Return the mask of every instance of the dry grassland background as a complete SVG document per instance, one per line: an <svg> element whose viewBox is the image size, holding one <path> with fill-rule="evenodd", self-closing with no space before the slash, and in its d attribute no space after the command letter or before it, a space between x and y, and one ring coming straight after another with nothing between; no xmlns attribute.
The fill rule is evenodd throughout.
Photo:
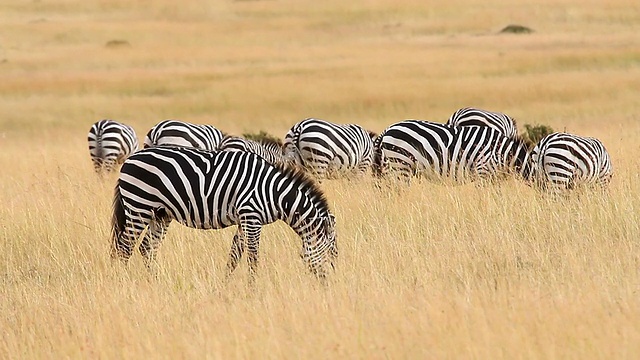
<svg viewBox="0 0 640 360"><path fill-rule="evenodd" d="M640 5L635 1L550 0L521 2L503 0L401 1L320 1L294 0L246 1L2 0L0 8L0 358L526 358L640 358L639 210L640 64ZM370 181L326 181L322 186L337 217L340 255L328 287L319 286L298 257L301 241L282 222L267 226L263 234L256 287L248 288L246 261L225 285L224 266L234 230L198 231L173 224L160 252L160 279L150 280L137 253L127 268L112 265L108 257L110 208L115 175L99 181L90 164L86 136L92 122L109 117L132 125L141 137L156 122L168 118L212 124L232 134L263 130L282 137L293 123L310 116L342 123L355 122L377 132L406 117L444 122L453 111L466 105L506 112L523 124L546 124L556 129L601 138L611 155L616 172L608 194L585 194L554 202L514 179L495 186L442 186L419 180L400 192L378 192ZM527 25L536 31L527 35L499 34L499 30L511 23Z"/></svg>

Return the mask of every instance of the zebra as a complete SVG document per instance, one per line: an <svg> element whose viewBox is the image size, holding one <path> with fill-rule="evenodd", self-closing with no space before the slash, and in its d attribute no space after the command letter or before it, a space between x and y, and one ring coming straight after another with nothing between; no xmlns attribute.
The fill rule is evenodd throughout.
<svg viewBox="0 0 640 360"><path fill-rule="evenodd" d="M101 174L102 171L111 172L128 157L137 150L139 146L138 139L134 130L131 126L108 119L103 119L93 124L90 129L88 135L88 143L90 155L96 172Z"/></svg>
<svg viewBox="0 0 640 360"><path fill-rule="evenodd" d="M288 160L306 169L320 181L326 178L335 177L349 173L355 174L358 178L366 173L372 164L373 146L373 139L376 135L355 124L342 125L315 118L307 118L294 125L285 136L284 145L284 153Z"/></svg>
<svg viewBox="0 0 640 360"><path fill-rule="evenodd" d="M113 204L111 257L126 262L132 254L136 241L144 229L148 229L138 248L148 269L153 273L156 254L172 219L191 228L204 229L219 229L238 224L227 262L227 279L235 269L246 247L248 251L248 260L251 283L256 272L259 242L262 226L280 219L288 224L302 239L303 250L301 255L311 272L324 282L326 278L326 263L332 268L338 253L336 241L335 218L329 208L327 199L314 180L298 169L273 166L256 154L236 151L208 151L192 148L170 147L156 147L139 151L124 162L116 187Z"/></svg>
<svg viewBox="0 0 640 360"><path fill-rule="evenodd" d="M232 136L225 136L219 144L218 150L223 151L242 151L254 153L260 156L273 165L284 166L288 165L288 161L285 159L281 142L274 141L265 139L260 141L256 141L240 137Z"/></svg>
<svg viewBox="0 0 640 360"><path fill-rule="evenodd" d="M176 120L164 120L152 127L147 134L144 141L144 148L159 146L168 146L191 147L206 150L216 150L224 135L220 130L211 125L202 125L189 123Z"/></svg>
<svg viewBox="0 0 640 360"><path fill-rule="evenodd" d="M580 185L597 185L603 188L607 187L613 175L613 169L610 157L602 142L595 138L585 137L563 132L557 132L545 136L532 150L531 157L537 185L543 189L548 190L552 193L559 194L575 188Z"/></svg>
<svg viewBox="0 0 640 360"><path fill-rule="evenodd" d="M447 125L456 126L485 126L493 128L501 132L504 136L516 139L518 135L517 125L515 120L506 114L498 112L493 112L476 108L467 107L459 109L453 113L446 123Z"/></svg>
<svg viewBox="0 0 640 360"><path fill-rule="evenodd" d="M374 175L382 177L392 170L396 171L400 178L404 177L408 182L412 175L424 175L431 180L452 180L455 184L478 179L494 180L502 173L515 171L528 181L531 176L530 154L529 147L523 140L508 138L493 128L476 126L462 127L455 127L439 123L417 120L405 120L390 126L379 135L375 142L374 165Z"/></svg>

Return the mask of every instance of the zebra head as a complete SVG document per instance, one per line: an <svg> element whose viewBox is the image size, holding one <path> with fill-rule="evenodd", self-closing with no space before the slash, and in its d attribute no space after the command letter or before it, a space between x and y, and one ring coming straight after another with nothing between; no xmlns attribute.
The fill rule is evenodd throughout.
<svg viewBox="0 0 640 360"><path fill-rule="evenodd" d="M514 139L518 144L515 151L514 160L514 164L513 166L516 172L528 183L532 181L534 175L532 157L531 158L532 150L532 146L520 138Z"/></svg>
<svg viewBox="0 0 640 360"><path fill-rule="evenodd" d="M154 145L149 136L149 134L148 133L145 137L143 145L143 149L146 149L154 146Z"/></svg>
<svg viewBox="0 0 640 360"><path fill-rule="evenodd" d="M309 271L315 276L324 282L326 278L328 270L335 270L335 261L338 256L337 238L335 226L335 216L327 211L325 215L319 213L311 219L308 219L304 228L312 230L301 236L303 243L303 248L300 257L303 261L307 263Z"/></svg>
<svg viewBox="0 0 640 360"><path fill-rule="evenodd" d="M287 143L286 140L282 148L283 158L285 163L289 166L295 167L296 166L303 167L304 163L301 155L297 147L291 143Z"/></svg>

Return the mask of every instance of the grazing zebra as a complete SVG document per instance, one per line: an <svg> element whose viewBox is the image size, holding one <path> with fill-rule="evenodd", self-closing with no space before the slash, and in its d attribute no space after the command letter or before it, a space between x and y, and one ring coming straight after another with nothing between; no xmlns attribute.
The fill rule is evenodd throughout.
<svg viewBox="0 0 640 360"><path fill-rule="evenodd" d="M457 183L478 178L488 180L496 178L499 173L516 171L526 179L530 179L529 147L521 140L508 138L490 127L455 127L439 123L416 120L406 120L389 126L375 141L374 173L379 176L385 175L392 169L407 180L413 175L423 175L434 180L450 179Z"/></svg>
<svg viewBox="0 0 640 360"><path fill-rule="evenodd" d="M190 147L205 150L216 150L223 137L223 133L213 126L187 123L177 120L164 120L152 127L147 134L144 141L144 148L160 146L169 146Z"/></svg>
<svg viewBox="0 0 640 360"><path fill-rule="evenodd" d="M88 134L88 143L90 155L96 172L101 173L104 169L107 173L113 170L134 152L138 149L138 140L135 132L133 128L127 125L111 120L105 119L97 122L92 125Z"/></svg>
<svg viewBox="0 0 640 360"><path fill-rule="evenodd" d="M358 125L352 124L341 125L328 122L320 119L308 118L294 125L285 136L284 147L285 156L292 162L305 168L319 180L330 177L335 177L340 174L353 173L360 176L366 173L372 161L374 133L369 132Z"/></svg>
<svg viewBox="0 0 640 360"><path fill-rule="evenodd" d="M447 125L456 126L485 126L493 128L501 132L504 136L516 139L518 136L517 126L515 120L503 113L489 111L476 108L468 108L462 108L453 113L446 123Z"/></svg>
<svg viewBox="0 0 640 360"><path fill-rule="evenodd" d="M234 271L246 247L248 251L250 279L253 279L257 266L259 242L262 226L282 219L301 237L303 245L302 257L312 272L321 279L325 280L327 263L332 266L337 253L335 219L330 211L326 198L316 183L302 172L293 168L282 168L274 166L255 154L235 151L205 151L192 148L158 147L139 151L128 159L123 165L115 191L112 224L112 240L111 257L127 261L132 254L136 241L144 229L148 227L139 249L151 271L157 250L171 221L175 220L184 225L199 229L219 229L238 224L227 263L228 276Z"/></svg>
<svg viewBox="0 0 640 360"><path fill-rule="evenodd" d="M608 185L612 177L613 171L609 154L600 140L589 137L584 137L567 133L552 133L543 138L534 148L531 154L531 159L536 177L537 184L542 188L558 194L566 190L573 189L580 185L598 185L604 188Z"/></svg>
<svg viewBox="0 0 640 360"><path fill-rule="evenodd" d="M287 165L282 148L282 143L265 139L260 141L256 141L244 138L233 136L225 136L219 144L218 150L223 151L242 151L257 154L268 162L274 165L283 166Z"/></svg>

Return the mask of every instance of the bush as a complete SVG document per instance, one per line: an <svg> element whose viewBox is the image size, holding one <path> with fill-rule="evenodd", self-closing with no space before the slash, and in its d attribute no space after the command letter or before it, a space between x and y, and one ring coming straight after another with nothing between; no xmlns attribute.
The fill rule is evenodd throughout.
<svg viewBox="0 0 640 360"><path fill-rule="evenodd" d="M105 43L105 47L110 48L126 47L130 47L131 45L127 40L115 39L113 40L111 40Z"/></svg>
<svg viewBox="0 0 640 360"><path fill-rule="evenodd" d="M507 26L500 31L500 33L504 33L523 34L531 33L534 31L533 30L525 26L513 24Z"/></svg>
<svg viewBox="0 0 640 360"><path fill-rule="evenodd" d="M525 130L522 136L525 142L527 142L530 146L534 146L543 138L547 135L553 133L554 131L550 126L542 125L536 125L534 126L527 124L524 125Z"/></svg>
<svg viewBox="0 0 640 360"><path fill-rule="evenodd" d="M259 133L243 133L243 137L247 139L259 142L267 142L276 143L280 146L282 146L282 140L278 137L272 135L268 133L261 129Z"/></svg>

